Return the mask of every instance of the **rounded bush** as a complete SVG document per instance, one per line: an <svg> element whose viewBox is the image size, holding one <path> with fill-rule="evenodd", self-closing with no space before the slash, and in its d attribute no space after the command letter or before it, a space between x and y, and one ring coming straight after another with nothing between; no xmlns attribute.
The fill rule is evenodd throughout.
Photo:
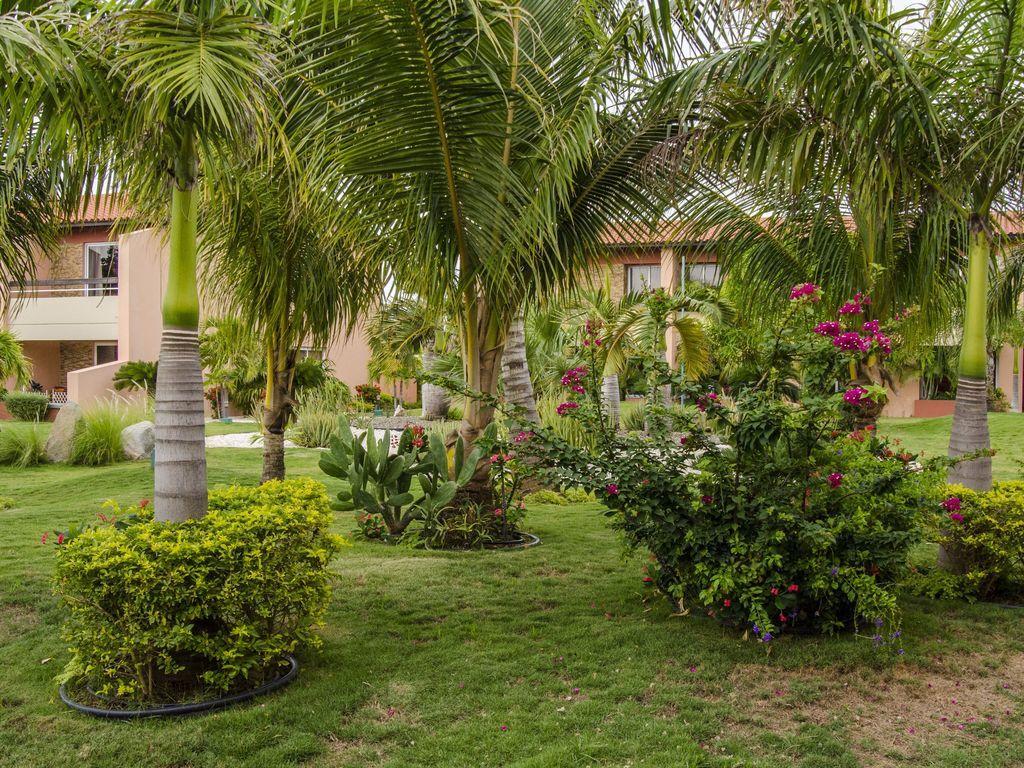
<svg viewBox="0 0 1024 768"><path fill-rule="evenodd" d="M328 564L344 542L327 530L332 520L325 486L308 479L270 482L258 487L234 487L212 490L207 516L178 524L155 522L147 506L115 510L113 523L65 537L57 555L56 590L68 612L63 634L73 655L62 676L103 695L135 702L164 698L168 689L229 691L252 683L302 645L313 645L330 598Z"/></svg>

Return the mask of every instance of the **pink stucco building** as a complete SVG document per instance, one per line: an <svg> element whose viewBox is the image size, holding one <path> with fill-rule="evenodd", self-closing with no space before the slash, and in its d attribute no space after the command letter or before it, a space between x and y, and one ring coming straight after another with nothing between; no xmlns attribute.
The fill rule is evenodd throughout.
<svg viewBox="0 0 1024 768"><path fill-rule="evenodd" d="M70 399L84 405L110 394L113 375L123 362L131 360L155 361L159 354L162 297L167 270L167 242L162 230L146 229L115 237L112 228L119 212L109 198L103 197L89 204L83 214L70 227L58 252L49 258L39 258L35 282L14 295L0 318L20 339L33 367L33 378L49 393L54 406ZM369 348L362 334L357 332L347 337L339 334L325 350L308 350L313 354L322 355L331 363L334 375L353 387L368 381ZM416 399L415 384L398 385L404 399Z"/></svg>

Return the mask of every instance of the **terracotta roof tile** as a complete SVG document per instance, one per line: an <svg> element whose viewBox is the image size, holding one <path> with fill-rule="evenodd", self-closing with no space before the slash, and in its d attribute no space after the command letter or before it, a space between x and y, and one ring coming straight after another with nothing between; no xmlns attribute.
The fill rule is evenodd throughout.
<svg viewBox="0 0 1024 768"><path fill-rule="evenodd" d="M124 213L119 201L115 196L108 194L92 196L82 207L80 214L69 223L73 225L107 224L113 222Z"/></svg>

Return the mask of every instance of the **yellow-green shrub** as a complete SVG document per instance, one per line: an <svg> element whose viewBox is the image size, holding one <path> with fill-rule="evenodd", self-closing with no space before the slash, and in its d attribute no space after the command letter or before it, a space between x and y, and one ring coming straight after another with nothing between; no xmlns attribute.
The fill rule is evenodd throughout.
<svg viewBox="0 0 1024 768"><path fill-rule="evenodd" d="M315 629L320 625L330 598L328 563L342 546L343 540L327 531L332 519L325 487L308 478L261 485L216 489L210 493L209 514L200 519L176 524L154 522L148 508L115 509L119 523L91 529L69 539L57 552L56 590L68 614L63 633L72 655L62 678L89 684L97 693L135 700L151 699L162 678L195 672L197 685L225 691L259 675L299 646L317 644Z"/></svg>
<svg viewBox="0 0 1024 768"><path fill-rule="evenodd" d="M996 482L991 491L979 493L962 486L949 486L949 495L960 500L959 509L947 509L937 520L935 526L938 542L946 551L955 569L963 579L965 592L984 599L1001 595L1019 597L1024 591L1024 481Z"/></svg>

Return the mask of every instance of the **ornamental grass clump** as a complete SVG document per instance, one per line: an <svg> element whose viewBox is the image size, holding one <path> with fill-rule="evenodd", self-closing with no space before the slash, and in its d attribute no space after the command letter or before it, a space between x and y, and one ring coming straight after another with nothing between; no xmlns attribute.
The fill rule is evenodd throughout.
<svg viewBox="0 0 1024 768"><path fill-rule="evenodd" d="M46 442L46 435L42 428L37 425L19 424L0 427L0 465L22 468L39 465L47 461L45 446Z"/></svg>
<svg viewBox="0 0 1024 768"><path fill-rule="evenodd" d="M207 516L175 524L155 522L147 502L129 508L109 507L96 526L44 535L44 541L57 543L56 591L65 608L64 636L72 656L61 677L72 686L77 699L99 698L105 709L131 703L175 703L256 686L277 674L284 658L301 647L318 645L317 634L330 599L329 563L344 542L329 531L332 519L325 487L309 479L269 482L257 487L231 487L211 490Z"/></svg>
<svg viewBox="0 0 1024 768"><path fill-rule="evenodd" d="M857 630L876 645L901 652L896 587L905 572L909 548L921 539L921 519L940 502L945 459L922 465L913 454L894 451L870 425L859 426L859 414L843 391L851 370L884 353L892 339L872 324L856 334L868 343L838 344L817 324L821 292L815 285L795 287L787 322L764 338L765 360L780 359L780 348L788 354L783 370L766 366L757 380L726 392L710 384L687 383L654 354L641 363L657 386L671 386L697 408L680 410L648 402L649 435L621 434L605 428L598 380L591 374L569 377L583 391L569 387L563 418L574 419L598 436L596 450L585 450L561 440L552 430L540 430L525 446L552 483L578 485L594 492L630 545L651 554L647 582L669 596L679 612L704 612L766 644L787 633ZM846 308L845 318L868 305L860 295Z"/></svg>

